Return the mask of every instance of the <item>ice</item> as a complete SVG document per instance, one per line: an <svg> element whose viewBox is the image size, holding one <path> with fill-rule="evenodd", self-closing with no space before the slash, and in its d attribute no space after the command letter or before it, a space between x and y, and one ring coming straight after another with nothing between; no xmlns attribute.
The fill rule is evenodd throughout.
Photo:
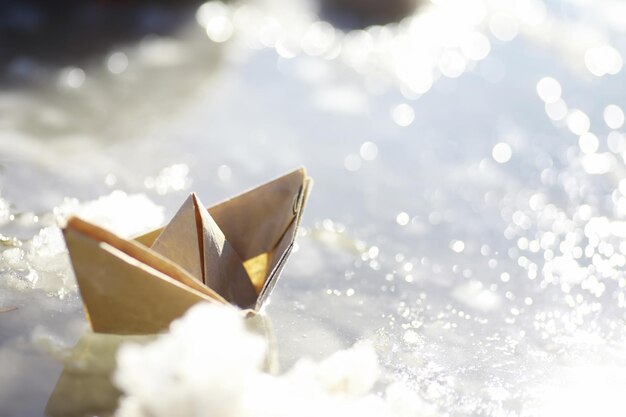
<svg viewBox="0 0 626 417"><path fill-rule="evenodd" d="M20 247L11 247L0 252L0 276L4 277L9 287L17 290L39 289L62 298L77 290L75 279L61 230L58 226L48 226L40 229L32 239L18 242ZM52 211L60 223L72 213L109 229L122 236L129 237L154 228L163 223L163 209L155 204L143 194L127 194L121 191L115 191L96 200L81 203L75 199L66 199L62 205L55 207Z"/></svg>
<svg viewBox="0 0 626 417"><path fill-rule="evenodd" d="M261 366L265 353L265 347L261 338L245 332L243 322L234 310L204 305L199 305L188 312L185 319L172 324L170 334L147 346L130 345L122 348L118 356L118 370L115 377L116 383L128 396L118 413L119 416L168 416L173 415L188 416L197 415L199 410L206 410L217 416L236 415L238 403L245 383ZM141 414L130 413L129 404L140 405Z"/></svg>
<svg viewBox="0 0 626 417"><path fill-rule="evenodd" d="M191 308L183 318L172 323L170 331L148 345L127 344L118 351L118 366L113 381L125 393L116 417L155 417L176 415L182 417L205 415L219 417L237 416L241 417L336 416L354 415L383 417L420 416L433 415L433 408L412 391L398 383L389 386L384 399L371 392L380 374L375 352L371 346L364 344L336 353L318 363L304 358L283 375L275 375L265 372L262 365L268 349L263 338L246 330L241 314L233 308L202 303Z"/></svg>
<svg viewBox="0 0 626 417"><path fill-rule="evenodd" d="M117 190L95 200L81 203L74 199L66 199L62 205L54 209L54 213L61 218L73 214L104 227L121 236L128 237L133 236L157 227L164 222L164 215L163 208L155 204L144 194L128 194L122 191Z"/></svg>
<svg viewBox="0 0 626 417"><path fill-rule="evenodd" d="M73 197L55 211L60 215L80 208L80 201L97 196L90 216L125 236L160 223L159 209L132 195L142 192L172 212L192 187L207 202L218 201L303 164L316 182L297 243L266 310L274 322L281 367L292 370L278 378L262 373L264 383L257 384L258 403L274 415L290 392L308 406L314 387L319 398L329 399L323 384L362 391L372 382L353 385L351 359L335 367L347 377L319 371L322 359L357 342L370 340L376 348L380 377L373 390L389 399L409 393L451 416L532 416L534 403L544 402L545 415L606 414L626 383L605 370L587 375L584 365L624 372L626 297L626 173L622 91L626 72L614 64L625 56L622 7L612 0L566 2L566 14L555 1L452 0L427 2L400 23L346 31L315 16L315 1L279 2L262 0L250 4L209 2L194 20L174 19L182 30L109 46L85 60L71 58L58 48L59 68L28 55L8 64L8 73L51 80L49 88L19 88L0 92L0 183L0 311L0 340L10 362L21 351L38 322L61 333L69 326L86 327L81 301L62 270L63 256L50 229L32 254L32 238L53 224L52 208L66 197ZM7 413L3 407L45 402L56 379L40 384L41 369L55 367L53 358L41 359L30 373L27 359L7 368L9 393L0 399L0 415L39 416L42 409ZM155 13L137 6L150 22L168 20L169 9ZM111 72L110 57L125 55L123 73ZM405 412L421 405L399 400L393 404ZM56 287L68 293L64 298L46 296ZM127 404L141 412L142 403L130 395ZM404 387L382 387L391 380L401 380ZM612 392L596 381L613 383ZM326 400L309 407L318 412ZM271 402L275 391L284 398ZM293 411L288 400L283 412Z"/></svg>
<svg viewBox="0 0 626 417"><path fill-rule="evenodd" d="M9 221L10 217L10 209L8 201L4 199L0 198L0 226L4 224Z"/></svg>
<svg viewBox="0 0 626 417"><path fill-rule="evenodd" d="M36 272L38 279L34 284L34 288L41 289L51 294L56 294L62 297L73 291L76 291L76 285L71 266L70 261L61 231L58 227L51 226L41 229L37 235L30 242L26 258L30 267Z"/></svg>
<svg viewBox="0 0 626 417"><path fill-rule="evenodd" d="M2 252L2 257L4 261L10 267L16 269L23 269L27 266L24 262L24 251L19 248L11 248Z"/></svg>
<svg viewBox="0 0 626 417"><path fill-rule="evenodd" d="M375 352L371 346L365 345L361 346L357 345L350 350L337 352L320 363L315 363L306 359L300 360L291 371L291 376L299 379L316 381L326 391L330 393L347 394L357 396L365 395L371 390L379 376L380 372Z"/></svg>

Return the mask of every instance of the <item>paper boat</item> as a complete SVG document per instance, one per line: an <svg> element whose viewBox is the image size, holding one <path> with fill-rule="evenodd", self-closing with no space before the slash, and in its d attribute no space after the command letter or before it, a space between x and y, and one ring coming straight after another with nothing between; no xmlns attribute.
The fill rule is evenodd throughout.
<svg viewBox="0 0 626 417"><path fill-rule="evenodd" d="M202 206L194 193L188 198L168 225L128 240L120 237L100 227L77 217L69 218L63 230L88 321L95 332L119 334L148 334L165 330L173 320L181 316L193 304L203 301L234 305L249 313L258 311L266 302L291 251L311 182L304 169L299 169L207 209Z"/></svg>

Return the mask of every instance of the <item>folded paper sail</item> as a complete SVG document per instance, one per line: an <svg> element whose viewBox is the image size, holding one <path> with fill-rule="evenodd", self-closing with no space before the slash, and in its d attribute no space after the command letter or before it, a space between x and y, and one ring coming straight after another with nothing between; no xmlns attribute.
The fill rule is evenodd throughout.
<svg viewBox="0 0 626 417"><path fill-rule="evenodd" d="M311 182L304 169L299 169L207 209L194 193L186 200L169 224L129 240L120 237L102 228L77 217L69 218L63 231L88 320L95 332L119 334L148 334L165 330L173 320L183 315L190 306L201 301L231 304L245 310L258 311L268 298L292 248Z"/></svg>

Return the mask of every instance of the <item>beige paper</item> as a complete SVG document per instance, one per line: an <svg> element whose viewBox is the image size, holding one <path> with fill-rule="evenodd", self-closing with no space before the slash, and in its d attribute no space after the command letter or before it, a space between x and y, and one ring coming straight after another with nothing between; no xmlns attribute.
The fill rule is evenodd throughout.
<svg viewBox="0 0 626 417"><path fill-rule="evenodd" d="M269 264L271 260L271 253L266 252L249 259L243 263L243 265L248 274L256 292L257 296L261 291L265 282L265 278L267 277L268 273Z"/></svg>
<svg viewBox="0 0 626 417"><path fill-rule="evenodd" d="M156 332L166 329L171 321L180 316L192 305L200 301L231 303L243 309L259 310L267 299L291 250L311 182L303 169L299 169L205 210L194 194L189 197L168 225L130 240L123 239L99 227L78 218L68 219L64 234L88 318L95 332L120 334L143 334Z"/></svg>
<svg viewBox="0 0 626 417"><path fill-rule="evenodd" d="M226 239L223 233L208 212L201 204L196 195L192 194L185 202L168 225L163 230L151 247L153 251L162 255L185 269L200 281L220 294L228 301L242 308L249 308L253 307L257 297L254 288L239 256Z"/></svg>

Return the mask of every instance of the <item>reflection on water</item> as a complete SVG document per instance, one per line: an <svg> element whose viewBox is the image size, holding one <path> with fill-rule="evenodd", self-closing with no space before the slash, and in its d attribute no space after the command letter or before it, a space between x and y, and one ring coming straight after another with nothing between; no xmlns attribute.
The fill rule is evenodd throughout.
<svg viewBox="0 0 626 417"><path fill-rule="evenodd" d="M52 417L61 416L82 416L87 414L112 415L117 405L120 392L113 384L111 378L116 368L116 354L121 345L125 343L147 343L155 337L143 336L121 336L85 333L74 348L65 355L64 362L64 368L46 405L45 414Z"/></svg>
<svg viewBox="0 0 626 417"><path fill-rule="evenodd" d="M45 81L38 87L0 90L0 286L0 362L11 364L0 371L0 409L3 415L40 415L63 366L44 345L73 346L86 327L60 243L55 240L55 216L69 207L91 206L92 215L113 218L123 234L171 217L178 201L193 188L209 204L298 165L305 165L316 183L297 246L267 308L274 325L283 370L305 354L317 358L364 339L375 344L388 380L402 380L441 412L456 416L494 415L615 414L615 402L625 382L615 373L623 367L626 251L623 68L624 5L620 2L433 0L399 23L346 32L316 18L316 4L304 1L278 5L270 1L230 4L211 2L197 8L177 31L114 45L86 61L40 67L38 61L18 68L35 68Z"/></svg>

